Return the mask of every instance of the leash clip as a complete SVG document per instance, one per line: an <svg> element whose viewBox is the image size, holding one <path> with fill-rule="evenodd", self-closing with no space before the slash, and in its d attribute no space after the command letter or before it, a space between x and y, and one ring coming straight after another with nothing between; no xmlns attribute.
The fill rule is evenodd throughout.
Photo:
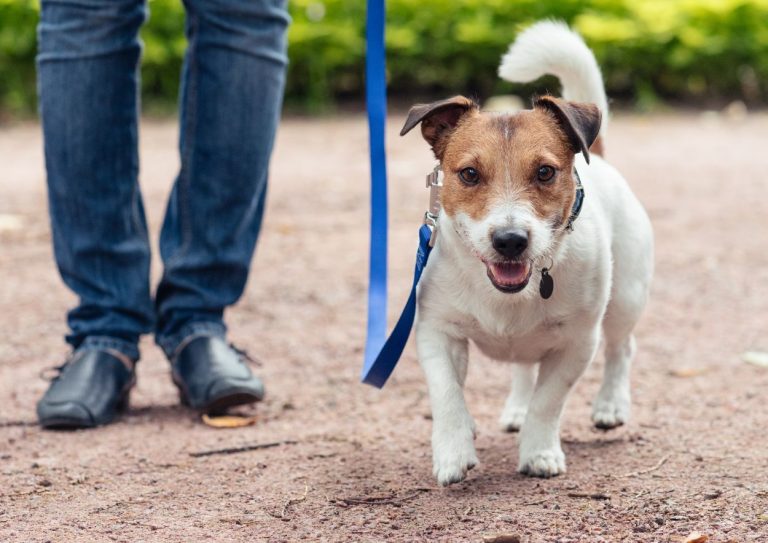
<svg viewBox="0 0 768 543"><path fill-rule="evenodd" d="M437 221L441 209L440 200L440 191L443 186L443 173L439 164L426 176L426 187L430 189L429 202L429 209L425 213L424 220L424 224L430 228L431 234L429 242L429 247L434 247L437 236Z"/></svg>

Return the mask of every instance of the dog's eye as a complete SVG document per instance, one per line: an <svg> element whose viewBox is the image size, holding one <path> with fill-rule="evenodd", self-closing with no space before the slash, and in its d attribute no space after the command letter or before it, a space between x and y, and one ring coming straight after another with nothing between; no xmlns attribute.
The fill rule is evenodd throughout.
<svg viewBox="0 0 768 543"><path fill-rule="evenodd" d="M467 185L473 186L478 184L480 179L480 175L478 171L473 168L469 167L463 169L459 172L459 176L462 181Z"/></svg>
<svg viewBox="0 0 768 543"><path fill-rule="evenodd" d="M544 183L548 182L552 180L556 172L552 166L544 165L539 168L537 172L537 177L538 181Z"/></svg>

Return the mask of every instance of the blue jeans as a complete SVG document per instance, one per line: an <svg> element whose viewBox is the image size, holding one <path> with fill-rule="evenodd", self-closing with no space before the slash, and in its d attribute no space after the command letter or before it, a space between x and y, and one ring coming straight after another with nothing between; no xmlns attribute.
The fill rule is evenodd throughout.
<svg viewBox="0 0 768 543"><path fill-rule="evenodd" d="M185 0L188 47L181 76L180 111L180 168L168 204L160 238L164 272L153 301L149 281L150 251L146 222L138 181L139 64L142 46L137 34L148 13L144 0L42 0L39 29L38 80L55 258L63 280L79 298L79 304L67 314L72 348L112 348L138 360L138 338L154 330L157 342L169 357L184 338L194 334L224 335L223 311L242 295L262 220L270 156L281 107L285 76L287 15L285 0Z"/></svg>

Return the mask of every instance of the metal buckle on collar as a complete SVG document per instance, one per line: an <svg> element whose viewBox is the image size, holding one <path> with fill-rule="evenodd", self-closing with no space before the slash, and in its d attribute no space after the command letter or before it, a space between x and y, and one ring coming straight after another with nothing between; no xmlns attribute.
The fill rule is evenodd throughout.
<svg viewBox="0 0 768 543"><path fill-rule="evenodd" d="M437 221L441 209L440 200L440 191L443 186L443 174L439 164L426 176L426 187L430 189L429 208L425 213L424 222L431 230L431 235L429 243L429 247L434 247L437 236Z"/></svg>

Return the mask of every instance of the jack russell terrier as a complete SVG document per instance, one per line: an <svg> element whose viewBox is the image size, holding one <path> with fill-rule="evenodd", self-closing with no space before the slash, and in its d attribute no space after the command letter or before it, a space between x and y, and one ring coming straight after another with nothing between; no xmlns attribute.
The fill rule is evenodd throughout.
<svg viewBox="0 0 768 543"><path fill-rule="evenodd" d="M594 357L602 337L605 349L604 381L592 408L593 425L607 430L624 424L630 415L630 365L636 350L633 330L647 301L653 270L653 235L649 218L620 173L601 157L608 107L601 74L593 54L579 36L562 23L548 21L535 24L520 35L503 58L498 74L509 81L528 82L548 73L557 76L563 85L563 99L547 96L536 98L532 109L510 114L481 112L477 103L461 96L411 108L401 136L420 123L422 135L434 151L442 181L434 249L418 288L417 352L428 384L433 420L432 442L434 474L441 486L460 482L478 462L474 445L475 425L465 403L463 388L467 372L469 339L491 358L512 363L512 389L499 419L503 431L520 432L518 472L546 478L567 471L559 436L560 418L569 392Z"/></svg>

